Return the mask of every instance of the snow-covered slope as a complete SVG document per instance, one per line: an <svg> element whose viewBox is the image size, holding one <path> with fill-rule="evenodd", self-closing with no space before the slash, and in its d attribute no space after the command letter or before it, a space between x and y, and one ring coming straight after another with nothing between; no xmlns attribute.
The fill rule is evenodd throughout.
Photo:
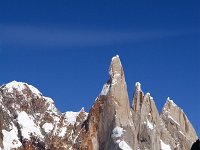
<svg viewBox="0 0 200 150"><path fill-rule="evenodd" d="M14 148L19 149L63 149L68 149L73 147L76 143L77 139L79 139L81 126L86 119L88 114L85 112L83 108L78 112L67 112L63 113L59 112L55 106L54 102L51 98L43 96L41 92L36 88L26 83L13 81L0 87L0 136L0 148L5 150L9 150ZM68 142L66 143L66 138ZM59 142L59 147L57 146Z"/></svg>

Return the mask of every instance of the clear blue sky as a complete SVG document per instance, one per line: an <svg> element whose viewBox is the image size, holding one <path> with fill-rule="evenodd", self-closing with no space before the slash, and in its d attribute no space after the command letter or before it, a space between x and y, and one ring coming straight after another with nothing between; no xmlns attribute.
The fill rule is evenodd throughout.
<svg viewBox="0 0 200 150"><path fill-rule="evenodd" d="M29 1L25 0L13 1L0 1L0 84L6 83L14 80L26 82L35 86L45 95L53 98L58 108L63 112L69 110L78 111L83 106L88 111L101 90L103 85L108 80L108 69L112 56L119 54L124 68L130 99L132 98L135 82L141 82L143 91L151 93L160 112L168 96L169 96L183 109L194 126L200 136L200 100L199 96L200 90L200 7L200 1L171 0L167 1L124 1L118 0L102 1L70 1L64 0L54 1L50 0L46 1Z"/></svg>

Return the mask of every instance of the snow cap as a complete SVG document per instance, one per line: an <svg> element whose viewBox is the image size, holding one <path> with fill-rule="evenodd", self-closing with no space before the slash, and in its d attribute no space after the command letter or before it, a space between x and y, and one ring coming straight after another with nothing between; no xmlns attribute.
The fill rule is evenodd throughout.
<svg viewBox="0 0 200 150"><path fill-rule="evenodd" d="M150 99L154 99L153 98L149 92L147 92L145 96L145 97L149 97Z"/></svg>
<svg viewBox="0 0 200 150"><path fill-rule="evenodd" d="M14 91L12 90L16 90L21 93L23 90L28 88L32 93L40 97L42 94L38 89L33 86L23 82L18 82L14 80L14 81L11 82L6 84L5 86L1 86L6 89L7 89L8 92L11 93Z"/></svg>
<svg viewBox="0 0 200 150"><path fill-rule="evenodd" d="M109 74L111 79L112 79L112 85L116 84L122 79L124 75L122 65L120 59L118 55L117 55L112 58L109 70Z"/></svg>
<svg viewBox="0 0 200 150"><path fill-rule="evenodd" d="M117 56L112 57L112 61L114 61L114 59L119 59L119 55L115 55Z"/></svg>
<svg viewBox="0 0 200 150"><path fill-rule="evenodd" d="M169 97L167 97L167 101L166 104L167 102L172 104L172 105L176 106L176 105L173 100Z"/></svg>
<svg viewBox="0 0 200 150"><path fill-rule="evenodd" d="M141 91L141 83L140 82L136 82L135 85L135 89L139 91Z"/></svg>

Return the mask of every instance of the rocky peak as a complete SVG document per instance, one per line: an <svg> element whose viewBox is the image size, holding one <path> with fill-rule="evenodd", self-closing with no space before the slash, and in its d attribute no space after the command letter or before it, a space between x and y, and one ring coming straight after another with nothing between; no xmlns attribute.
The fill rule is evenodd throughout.
<svg viewBox="0 0 200 150"><path fill-rule="evenodd" d="M128 95L126 81L125 83L125 78L122 65L118 55L114 57L113 56L110 66L110 71L109 71L111 82L110 92L108 95L109 99L113 101L115 103L111 104L115 107L115 115L116 125L121 126L119 125L125 126L129 124L129 123L126 121L131 119L130 112L130 108Z"/></svg>
<svg viewBox="0 0 200 150"><path fill-rule="evenodd" d="M87 118L87 113L82 109L78 112L70 112L60 113L55 106L54 102L51 98L43 96L39 90L32 86L22 82L13 81L9 83L0 87L0 149L2 148L5 150L13 149L13 148L22 150L29 149L34 149L32 150L41 149L58 149L71 148L77 144L77 140L83 135L80 132L82 124ZM68 139L68 144L65 143L66 139ZM55 146L59 143L59 147Z"/></svg>
<svg viewBox="0 0 200 150"><path fill-rule="evenodd" d="M118 55L117 55L112 58L109 70L109 74L111 78L114 78L116 74L117 75L123 75L123 71L120 59Z"/></svg>
<svg viewBox="0 0 200 150"><path fill-rule="evenodd" d="M112 149L119 148L121 144L125 143L129 140L131 140L131 138L124 141L125 139L131 136L131 129L133 124L132 120L132 116L130 108L127 90L127 86L125 80L123 69L118 55L113 57L111 61L109 73L110 77L109 81L104 85L100 95L97 98L89 113L88 122L88 129L86 134L86 138L87 137L81 145L82 149ZM114 136L119 132L120 132L120 136Z"/></svg>
<svg viewBox="0 0 200 150"><path fill-rule="evenodd" d="M134 92L133 103L132 109L133 107L133 120L135 127L136 128L134 132L137 138L134 142L135 147L137 147L137 149L152 149L150 150L156 149L160 149L160 143L162 131L161 128L164 128L162 124L162 122L159 116L159 114L152 96L151 96L149 92L148 92L144 95L141 88L141 84L137 83L136 84Z"/></svg>
<svg viewBox="0 0 200 150"><path fill-rule="evenodd" d="M142 92L141 85L139 82L136 82L135 87L133 98L132 105L133 111L137 112L141 110L141 106L143 102L144 93Z"/></svg>
<svg viewBox="0 0 200 150"><path fill-rule="evenodd" d="M17 96L22 95L30 96L41 97L42 95L40 91L36 88L31 85L26 84L28 83L21 82L13 81L9 83L2 86L1 89L5 95Z"/></svg>
<svg viewBox="0 0 200 150"><path fill-rule="evenodd" d="M141 83L140 82L136 82L135 87L135 91L141 91Z"/></svg>
<svg viewBox="0 0 200 150"><path fill-rule="evenodd" d="M164 119L160 116L153 99L149 92L144 95L144 94L141 88L141 85L138 81L135 85L134 95L133 99L132 110L130 109L127 90L123 68L120 60L118 55L112 58L109 72L110 78L108 82L104 85L100 95L97 98L89 114L88 123L88 129L86 132L86 137L82 144L82 148L93 149L124 149L121 146L123 142L128 148L139 149L147 149L151 150L156 149L184 149L188 149L190 145L195 138L188 140L189 137L181 140L182 143L178 139L179 135L171 135L174 133L166 127L166 123ZM169 105L176 106L172 100L168 99ZM179 145L187 142L186 146L181 146Z"/></svg>
<svg viewBox="0 0 200 150"><path fill-rule="evenodd" d="M179 149L189 149L191 146L192 141L196 141L197 137L196 133L190 122L185 114L182 109L175 104L173 100L172 100L168 97L166 102L163 108L161 113L161 117L163 120L166 126L167 130L171 133L172 137L174 137L175 138L177 147L179 147ZM182 142L184 138L188 140L186 142Z"/></svg>

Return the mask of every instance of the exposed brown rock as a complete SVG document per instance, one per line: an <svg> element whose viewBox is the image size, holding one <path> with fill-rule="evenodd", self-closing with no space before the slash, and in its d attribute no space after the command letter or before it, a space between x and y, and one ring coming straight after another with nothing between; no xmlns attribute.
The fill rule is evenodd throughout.
<svg viewBox="0 0 200 150"><path fill-rule="evenodd" d="M52 99L42 96L42 94L33 87L25 83L13 81L7 85L2 86L0 89L1 90L0 95L0 148L7 150L8 148L3 144L4 138L8 138L10 136L5 134L10 134L11 137L14 133L15 139L10 139L10 145L12 143L18 143L18 146L15 144L13 146L20 150L33 150L52 149L57 150L74 148L72 147L77 144L76 141L82 134L80 134L82 127L83 122L87 119L87 114L83 109L79 112L74 113L74 122L70 122L70 118L63 113L60 113L56 108ZM27 130L23 126L23 122L20 124L18 118L20 114L22 118L28 118L28 120L23 120L25 124L28 121L33 125L35 129L27 131L31 139L27 139L23 132ZM46 130L44 127L46 123ZM1 132L4 131L5 135ZM8 137L3 137L6 135Z"/></svg>

